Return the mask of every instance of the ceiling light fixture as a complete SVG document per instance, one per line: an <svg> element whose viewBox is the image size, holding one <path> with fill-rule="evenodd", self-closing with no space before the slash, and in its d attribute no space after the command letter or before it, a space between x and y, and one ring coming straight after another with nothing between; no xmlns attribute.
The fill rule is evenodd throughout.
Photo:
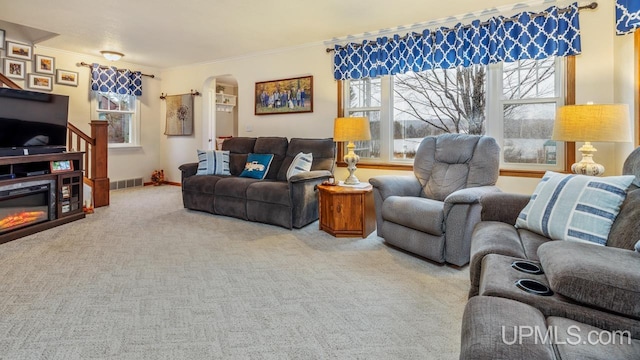
<svg viewBox="0 0 640 360"><path fill-rule="evenodd" d="M104 57L106 59L110 61L118 61L122 56L123 58L124 54L118 52L112 51L101 51L101 53Z"/></svg>

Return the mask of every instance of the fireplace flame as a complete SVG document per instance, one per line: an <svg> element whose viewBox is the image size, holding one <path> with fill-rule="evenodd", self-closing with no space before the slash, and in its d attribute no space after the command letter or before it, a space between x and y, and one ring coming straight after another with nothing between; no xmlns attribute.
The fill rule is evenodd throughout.
<svg viewBox="0 0 640 360"><path fill-rule="evenodd" d="M46 213L43 211L23 211L18 213L6 216L5 218L0 219L0 230L4 230L34 222L46 217Z"/></svg>

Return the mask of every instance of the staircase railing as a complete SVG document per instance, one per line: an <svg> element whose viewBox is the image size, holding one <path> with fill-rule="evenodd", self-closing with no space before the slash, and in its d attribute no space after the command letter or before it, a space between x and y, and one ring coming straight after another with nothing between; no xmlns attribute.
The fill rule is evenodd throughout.
<svg viewBox="0 0 640 360"><path fill-rule="evenodd" d="M68 139L67 146L69 150L84 151L84 162L85 176L88 180L87 183L92 187L93 207L109 206L109 179L107 174L108 164L108 133L107 128L109 124L105 121L97 121L91 121L91 136L86 134L75 126L68 122Z"/></svg>
<svg viewBox="0 0 640 360"><path fill-rule="evenodd" d="M8 87L14 89L21 89L21 87L11 80L4 75L0 73L0 85L2 85L4 87Z"/></svg>

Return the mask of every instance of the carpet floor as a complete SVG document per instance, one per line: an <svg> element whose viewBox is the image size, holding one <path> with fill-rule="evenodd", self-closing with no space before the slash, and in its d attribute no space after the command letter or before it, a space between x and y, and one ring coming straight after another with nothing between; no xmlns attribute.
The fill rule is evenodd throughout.
<svg viewBox="0 0 640 360"><path fill-rule="evenodd" d="M111 191L111 205L81 220L0 245L0 359L42 359L53 360L101 359L455 359L459 355L461 320L469 285L468 268L458 269L431 263L387 246L374 234L365 239L354 238L338 239L318 230L317 222L299 230L291 230L183 209L179 187L161 186Z"/></svg>

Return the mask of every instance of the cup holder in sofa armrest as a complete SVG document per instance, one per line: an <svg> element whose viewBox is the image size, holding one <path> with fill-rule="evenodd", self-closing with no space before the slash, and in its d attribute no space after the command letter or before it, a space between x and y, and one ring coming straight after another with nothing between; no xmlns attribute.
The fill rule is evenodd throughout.
<svg viewBox="0 0 640 360"><path fill-rule="evenodd" d="M549 296L553 296L553 291L546 285L539 281L530 279L520 279L516 281L515 285L522 290L536 295Z"/></svg>
<svg viewBox="0 0 640 360"><path fill-rule="evenodd" d="M532 262L521 260L516 260L512 262L511 266L515 269L526 273L535 275L539 275L544 273L540 265Z"/></svg>

